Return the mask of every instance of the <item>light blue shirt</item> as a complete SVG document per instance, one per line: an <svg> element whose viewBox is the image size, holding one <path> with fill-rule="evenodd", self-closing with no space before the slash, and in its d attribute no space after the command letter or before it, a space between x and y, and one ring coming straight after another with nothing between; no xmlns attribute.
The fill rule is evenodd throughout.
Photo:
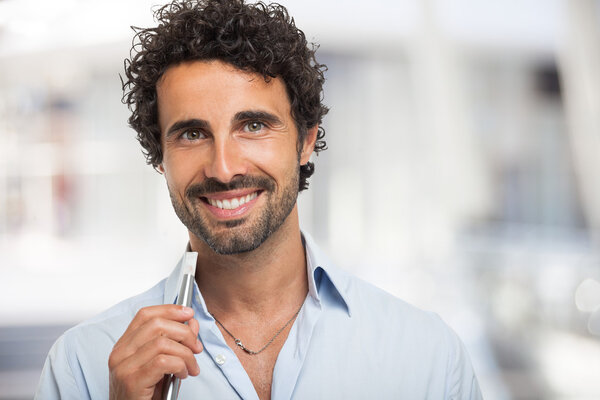
<svg viewBox="0 0 600 400"><path fill-rule="evenodd" d="M309 235L304 235L306 248L309 291L303 306L279 354L274 368L271 395L273 400L302 399L481 399L481 393L468 356L459 338L437 315L422 311L335 267L319 249ZM140 308L165 303L173 303L176 299L181 267L181 260L170 276L146 292L122 302L99 315L67 331L54 344L46 360L35 399L108 399L109 380L108 359L113 347ZM205 350L196 356L201 371L199 376L182 380L179 399L258 399L255 389L236 355L227 345L196 286L193 307L200 326L199 335Z"/></svg>

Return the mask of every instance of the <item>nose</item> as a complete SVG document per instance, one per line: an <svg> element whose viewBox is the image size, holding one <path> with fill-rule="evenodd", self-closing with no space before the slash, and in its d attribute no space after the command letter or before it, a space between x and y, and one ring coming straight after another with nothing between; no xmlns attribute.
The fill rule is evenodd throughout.
<svg viewBox="0 0 600 400"><path fill-rule="evenodd" d="M247 172L247 165L244 159L242 150L236 141L228 137L215 137L213 143L210 159L205 169L205 174L207 178L213 178L223 183L229 183L236 175L245 175Z"/></svg>

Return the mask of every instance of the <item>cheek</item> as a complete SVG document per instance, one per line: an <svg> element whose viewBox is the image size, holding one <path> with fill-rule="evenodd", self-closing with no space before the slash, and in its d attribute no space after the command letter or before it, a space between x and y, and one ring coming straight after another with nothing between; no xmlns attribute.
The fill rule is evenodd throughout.
<svg viewBox="0 0 600 400"><path fill-rule="evenodd" d="M188 185L193 181L194 175L198 169L197 166L192 165L194 158L184 152L170 152L165 155L163 161L164 175L170 190L173 192L183 193Z"/></svg>
<svg viewBox="0 0 600 400"><path fill-rule="evenodd" d="M277 187L276 191L281 194L293 188L297 188L297 173L299 170L299 164L296 149L294 146L293 150L284 152L273 152L265 153L262 158L263 166L262 170L272 178L273 178Z"/></svg>
<svg viewBox="0 0 600 400"><path fill-rule="evenodd" d="M252 160L253 163L266 172L271 172L278 175L291 169L298 163L296 143L292 143L287 140L281 140L275 139L266 141L258 141L243 146L245 159Z"/></svg>

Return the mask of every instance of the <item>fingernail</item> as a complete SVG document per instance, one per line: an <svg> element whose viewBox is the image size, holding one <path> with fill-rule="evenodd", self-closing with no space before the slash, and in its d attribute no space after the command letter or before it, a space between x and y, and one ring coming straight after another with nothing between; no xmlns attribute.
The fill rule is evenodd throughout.
<svg viewBox="0 0 600 400"><path fill-rule="evenodd" d="M189 307L183 306L182 307L182 313L186 315L193 315L193 309Z"/></svg>

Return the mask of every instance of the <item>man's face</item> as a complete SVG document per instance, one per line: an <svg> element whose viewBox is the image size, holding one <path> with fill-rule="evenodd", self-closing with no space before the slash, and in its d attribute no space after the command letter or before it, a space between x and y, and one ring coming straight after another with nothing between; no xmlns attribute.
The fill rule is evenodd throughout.
<svg viewBox="0 0 600 400"><path fill-rule="evenodd" d="M230 65L219 61L192 61L169 67L157 85L159 120L162 135L163 159L160 169L164 172L172 202L177 215L192 234L206 242L216 253L232 254L254 250L282 225L295 206L298 191L299 165L308 161L314 145L315 128L310 129L300 154L297 146L298 134L283 81L278 78L265 82L262 76L241 71Z"/></svg>

